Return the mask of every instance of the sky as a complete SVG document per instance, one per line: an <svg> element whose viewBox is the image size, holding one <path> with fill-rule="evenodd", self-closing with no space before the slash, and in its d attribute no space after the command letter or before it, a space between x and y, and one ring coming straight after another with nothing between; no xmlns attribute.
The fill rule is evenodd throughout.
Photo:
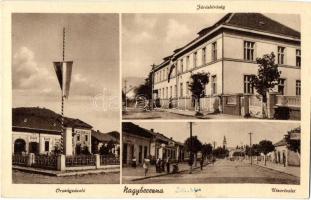
<svg viewBox="0 0 311 200"><path fill-rule="evenodd" d="M224 136L226 137L228 147L234 147L244 145L249 145L250 138L248 133L252 132L252 144L257 144L262 140L269 140L275 143L281 140L285 134L289 131L300 126L300 124L296 122L275 122L247 121L239 122L235 121L231 122L225 121L211 122L194 122L193 127L193 136L197 136L199 140L203 143L209 143L213 144L213 141L215 141L217 146L222 146L223 142ZM168 137L173 137L174 140L182 143L189 137L190 131L190 126L188 122L134 122L138 125L149 130L153 128L155 132L159 132Z"/></svg>
<svg viewBox="0 0 311 200"><path fill-rule="evenodd" d="M119 102L120 97L119 86L119 21L118 14L12 14L12 71L13 107L44 107L59 113L61 112L61 92L53 66L53 61L62 61L62 28L66 27L65 60L73 61L73 66L69 98L65 103L65 115L69 117L78 118L90 124L96 129L104 132L116 130L119 131Z"/></svg>
<svg viewBox="0 0 311 200"><path fill-rule="evenodd" d="M181 47L197 37L197 33L204 28L212 25L226 14L122 14L122 73L123 79L130 77L146 77L151 68L151 64L161 64L163 58L172 54L173 50ZM264 14L267 16L275 20L296 30L300 31L300 19L299 15L271 14Z"/></svg>

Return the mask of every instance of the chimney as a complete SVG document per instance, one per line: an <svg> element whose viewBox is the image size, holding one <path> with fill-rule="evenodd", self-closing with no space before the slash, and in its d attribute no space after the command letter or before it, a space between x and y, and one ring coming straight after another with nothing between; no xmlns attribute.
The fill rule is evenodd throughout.
<svg viewBox="0 0 311 200"><path fill-rule="evenodd" d="M171 138L170 136L170 140L173 140L172 136Z"/></svg>
<svg viewBox="0 0 311 200"><path fill-rule="evenodd" d="M154 129L150 129L151 132L154 132Z"/></svg>

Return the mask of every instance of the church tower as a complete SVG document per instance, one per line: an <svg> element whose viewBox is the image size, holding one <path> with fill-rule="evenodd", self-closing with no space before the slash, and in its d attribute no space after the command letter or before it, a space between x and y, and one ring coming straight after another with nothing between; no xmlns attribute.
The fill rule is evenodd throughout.
<svg viewBox="0 0 311 200"><path fill-rule="evenodd" d="M227 144L226 137L224 135L223 144L223 148L226 149L227 148Z"/></svg>

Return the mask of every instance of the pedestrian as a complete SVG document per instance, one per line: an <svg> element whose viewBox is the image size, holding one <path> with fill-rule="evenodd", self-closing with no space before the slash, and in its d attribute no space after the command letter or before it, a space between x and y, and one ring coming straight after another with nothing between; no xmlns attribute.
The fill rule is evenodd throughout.
<svg viewBox="0 0 311 200"><path fill-rule="evenodd" d="M147 175L150 161L149 159L144 159L143 168L144 168L144 172L145 176Z"/></svg>
<svg viewBox="0 0 311 200"><path fill-rule="evenodd" d="M132 159L132 167L136 168L136 158L134 156Z"/></svg>
<svg viewBox="0 0 311 200"><path fill-rule="evenodd" d="M165 164L164 160L161 159L161 172L165 172Z"/></svg>
<svg viewBox="0 0 311 200"><path fill-rule="evenodd" d="M159 157L156 161L156 165L155 163L156 168L156 172L159 173L161 172L160 168L162 167L160 167L161 161Z"/></svg>
<svg viewBox="0 0 311 200"><path fill-rule="evenodd" d="M204 158L202 157L200 161L200 167L202 171L203 169Z"/></svg>
<svg viewBox="0 0 311 200"><path fill-rule="evenodd" d="M166 161L167 173L171 172L170 171L170 160L169 155L166 159Z"/></svg>

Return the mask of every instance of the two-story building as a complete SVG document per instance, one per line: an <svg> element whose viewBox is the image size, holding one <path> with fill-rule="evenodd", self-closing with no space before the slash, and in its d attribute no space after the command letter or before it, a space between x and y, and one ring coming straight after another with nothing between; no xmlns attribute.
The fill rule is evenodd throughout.
<svg viewBox="0 0 311 200"><path fill-rule="evenodd" d="M236 95L240 96L248 95L252 95L256 93L250 82L252 76L257 75L258 65L255 58L261 57L266 54L274 53L276 57L276 61L281 75L278 86L274 91L281 95L297 98L301 95L301 80L300 76L301 60L301 48L300 33L278 22L258 13L228 13L212 26L202 29L196 38L180 48L175 50L172 55L165 57L162 63L153 68L153 99L159 98L161 107L168 108L170 100L175 108L192 110L195 109L195 103L188 88L191 79L191 75L200 72L210 73L209 82L205 87L205 93L206 97L202 98L201 106L203 110L214 112L218 111L223 112L225 105L234 105L241 99L228 97ZM236 111L228 111L228 113L241 115L241 107Z"/></svg>
<svg viewBox="0 0 311 200"><path fill-rule="evenodd" d="M48 154L60 149L61 135L61 115L58 114L48 109L36 107L22 107L18 108L13 108L12 115L12 154L23 153ZM90 153L91 151L91 132L92 126L78 119L76 119L65 117L64 120L65 133L64 142L64 154L69 155L78 154L83 148L87 148Z"/></svg>

